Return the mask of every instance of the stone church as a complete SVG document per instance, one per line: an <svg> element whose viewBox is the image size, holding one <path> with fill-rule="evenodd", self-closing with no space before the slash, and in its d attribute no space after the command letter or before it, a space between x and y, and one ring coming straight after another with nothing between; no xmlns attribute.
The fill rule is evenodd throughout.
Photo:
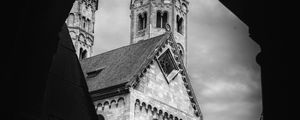
<svg viewBox="0 0 300 120"><path fill-rule="evenodd" d="M121 47L113 50L90 57L91 56L94 37L95 12L97 9L98 0L76 0L70 13L69 17L66 21L78 56L80 60L82 69L84 73L90 94L96 109L98 115L106 120L203 120L202 114L194 92L186 69L187 55L187 18L189 1L185 0L130 0L130 9L131 13L130 16L131 22L130 41L130 45Z"/></svg>
<svg viewBox="0 0 300 120"><path fill-rule="evenodd" d="M95 13L98 8L98 0L75 0L72 7L68 17L66 21L71 38L78 57L80 59L86 58L91 56L94 42L94 31L95 17Z"/></svg>

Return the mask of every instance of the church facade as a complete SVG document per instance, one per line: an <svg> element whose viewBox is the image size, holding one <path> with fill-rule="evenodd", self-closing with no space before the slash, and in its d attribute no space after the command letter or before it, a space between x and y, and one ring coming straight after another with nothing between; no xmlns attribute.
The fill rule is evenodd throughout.
<svg viewBox="0 0 300 120"><path fill-rule="evenodd" d="M179 56L179 50L173 35L169 30L161 35L126 46L116 49L88 58L82 60L81 65L86 78L87 84L98 115L103 117L106 120L202 120L202 114L196 97L193 91L191 83L182 59Z"/></svg>
<svg viewBox="0 0 300 120"><path fill-rule="evenodd" d="M97 0L76 0L66 22L77 54L80 60L81 66L85 76L89 91L98 115L106 120L203 120L202 114L191 84L190 79L186 70L187 34L187 20L188 6L189 2L186 0L130 0L130 7L131 30L130 35L130 45L121 47L101 54L90 57L92 53L92 47L94 43L94 32L95 14L98 2Z"/></svg>

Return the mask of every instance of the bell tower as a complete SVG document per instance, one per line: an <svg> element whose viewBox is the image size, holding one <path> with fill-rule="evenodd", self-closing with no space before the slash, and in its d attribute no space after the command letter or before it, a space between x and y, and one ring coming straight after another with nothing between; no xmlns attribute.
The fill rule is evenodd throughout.
<svg viewBox="0 0 300 120"><path fill-rule="evenodd" d="M187 50L187 17L189 1L185 0L131 0L130 7L131 12L130 17L131 21L130 38L130 44L135 43L141 40L145 40L162 34L166 32L165 27L166 24L169 24L177 45L180 50L180 54L186 66Z"/></svg>
<svg viewBox="0 0 300 120"><path fill-rule="evenodd" d="M76 51L76 53L79 59L83 59L91 56L93 51L92 52L92 48L94 44L94 31L95 17L95 13L98 8L98 0L75 0L73 4L73 6L66 21L71 38Z"/></svg>

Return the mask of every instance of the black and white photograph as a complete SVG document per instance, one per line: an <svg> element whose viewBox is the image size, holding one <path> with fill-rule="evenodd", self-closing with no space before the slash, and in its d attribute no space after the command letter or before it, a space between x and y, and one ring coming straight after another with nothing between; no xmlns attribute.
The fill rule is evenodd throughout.
<svg viewBox="0 0 300 120"><path fill-rule="evenodd" d="M16 40L12 43L13 49L11 55L13 67L7 67L10 72L6 77L11 79L14 91L10 94L14 105L9 107L13 112L9 119L28 120L262 120L267 119L268 106L273 106L269 100L274 100L269 95L270 80L276 77L269 70L272 62L267 62L273 57L267 57L269 46L262 42L268 41L265 23L266 7L262 1L236 0L57 0L47 1L33 0L21 2L17 17L18 22L14 34Z"/></svg>

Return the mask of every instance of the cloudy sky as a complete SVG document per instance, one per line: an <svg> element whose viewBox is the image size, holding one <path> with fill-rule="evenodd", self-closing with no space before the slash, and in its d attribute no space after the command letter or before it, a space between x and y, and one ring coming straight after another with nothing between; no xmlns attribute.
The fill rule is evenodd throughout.
<svg viewBox="0 0 300 120"><path fill-rule="evenodd" d="M255 61L255 57L260 51L260 47L252 39L248 37L248 27L242 22L232 13L217 0L190 0L188 19L188 62L187 69L192 80L193 88L196 93L201 110L205 120L259 120L260 114L262 110L260 75L260 68ZM130 23L129 14L130 16L129 4L130 0L99 0L99 9L96 13L95 36L94 55L123 46L128 45L130 41Z"/></svg>

